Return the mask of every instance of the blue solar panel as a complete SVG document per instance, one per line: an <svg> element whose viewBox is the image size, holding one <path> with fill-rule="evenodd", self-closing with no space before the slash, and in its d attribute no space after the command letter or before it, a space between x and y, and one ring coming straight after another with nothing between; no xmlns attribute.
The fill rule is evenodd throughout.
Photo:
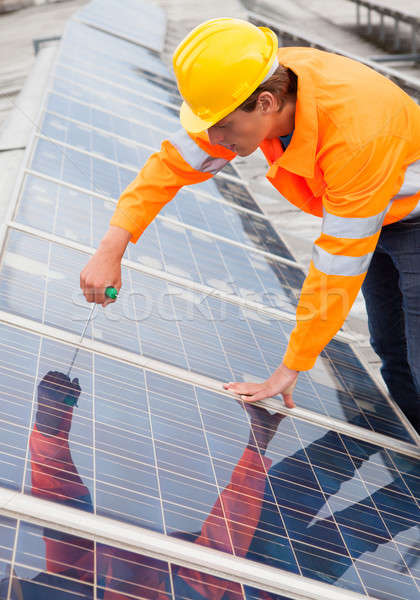
<svg viewBox="0 0 420 600"><path fill-rule="evenodd" d="M137 76L133 81L120 78L115 78L110 74L105 73L105 77L100 75L101 71L93 73L85 70L79 63L72 61L68 61L63 59L64 63L58 63L55 70L57 76L70 81L75 84L89 88L93 87L98 92L106 93L116 97L122 97L131 102L136 103L146 96L153 99L157 103L171 103L175 108L180 106L180 97L177 91L166 79L149 76L147 72L138 71Z"/></svg>
<svg viewBox="0 0 420 600"><path fill-rule="evenodd" d="M104 95L84 85L76 83L57 75L51 82L51 89L58 95L75 100L88 106L94 111L107 112L118 122L118 118L127 119L137 122L155 125L155 127L167 125L167 120L174 119L178 115L177 110L169 105L161 104L144 96L136 103L128 102L122 97L117 97L114 95ZM97 115L98 123L103 122L103 115ZM120 126L121 128L121 133L125 131L122 119ZM65 105L62 100L59 105L59 109ZM156 114L162 119L157 122ZM171 124L170 122L167 129L170 130Z"/></svg>
<svg viewBox="0 0 420 600"><path fill-rule="evenodd" d="M74 350L71 346L2 325L0 338L9 340L0 363L4 380L15 393L2 402L2 425L9 432L0 452L0 483L41 497L173 535L309 577L380 598L417 598L415 549L419 511L420 464L414 459L298 419L270 412L265 409L131 365L82 350L71 377L77 377L82 391L76 408L67 406L40 390L34 401L31 393L47 372L66 372ZM24 537L16 555L22 557L31 543ZM27 383L13 388L13 376ZM20 361L23 347L27 361ZM18 404L20 420L14 419Z"/></svg>
<svg viewBox="0 0 420 600"><path fill-rule="evenodd" d="M78 60L83 68L91 69L94 62L99 69L104 68L138 79L139 70L146 71L149 76L163 78L168 82L174 82L173 74L163 62L156 51L137 45L88 26L75 19L71 19L67 22L64 35L60 43L58 58L62 61L65 56L71 60Z"/></svg>
<svg viewBox="0 0 420 600"><path fill-rule="evenodd" d="M162 8L154 4L140 0L124 0L124 10L120 10L122 5L115 0L92 0L77 12L76 18L94 27L112 34L126 38L140 45L145 46L157 51L163 50L166 25L165 13Z"/></svg>
<svg viewBox="0 0 420 600"><path fill-rule="evenodd" d="M47 139L40 138L36 145L30 167L33 170L40 173L97 193L117 199L127 186L134 178L136 173L132 168L128 168L112 163L97 156L83 153L75 149L60 145ZM209 181L192 186L195 191L202 191L212 197L246 208L253 210L256 205L246 188L242 184L217 176L211 181L212 187L208 186Z"/></svg>
<svg viewBox="0 0 420 600"><path fill-rule="evenodd" d="M17 217L19 221L96 247L100 241L103 229L108 224L101 217L104 211L108 211L109 217L115 205L110 201L98 199L87 194L34 176L29 176L25 183ZM256 215L239 211L233 206L216 202L209 198L194 192L194 187L181 189L173 200L164 207L160 213L175 220L224 237L231 240L281 256L290 260L292 256L268 220ZM75 232L72 225L72 210L84 215ZM96 214L95 227L93 227L93 216L90 209L90 205L101 207ZM57 220L55 220L52 207L57 202ZM144 239L137 246L135 251L141 251ZM73 208L67 212L66 207L71 202ZM289 277L297 271L291 267ZM149 235L147 229L143 235ZM150 228L155 227L152 222Z"/></svg>
<svg viewBox="0 0 420 600"><path fill-rule="evenodd" d="M58 114L46 114L41 130L44 135L60 141L68 140L71 145L100 154L109 159L118 160L130 167L141 168L153 149L158 150L162 141L169 136L158 130L164 127L170 132L175 132L179 127L177 122L168 119L155 111L165 112L172 111L165 106L156 106L151 102L141 103L150 105L151 111L143 110L132 104L121 104L117 100L91 92L85 93L64 80L54 79L54 89L62 94L50 94L47 107L54 113L59 113L92 125L100 129L107 129L114 134L126 138L126 142L120 140L110 143L106 135L91 130L75 123L61 119ZM210 181L194 185L194 189L215 198L227 201L257 213L263 213L246 188L238 181L216 176ZM129 143L130 139L150 147L150 150L142 149L142 161L137 159L137 153L133 153ZM74 102L63 96L67 94L77 99L84 98L94 105L90 106ZM228 164L223 170L236 178L236 171ZM38 151L42 154L49 145L45 140ZM114 146L118 146L122 149L116 157ZM155 128L145 128L142 123L152 124ZM123 179L129 183L133 179L133 175ZM97 109L94 104L106 108L104 110ZM293 259L292 255L287 251L287 258ZM56 152L50 145L50 153ZM71 160L75 161L76 154ZM61 153L66 154L62 148Z"/></svg>
<svg viewBox="0 0 420 600"><path fill-rule="evenodd" d="M170 221L157 219L144 231L140 244L128 246L125 256L134 261L233 294L246 299L291 312L295 311L298 294L305 275L299 268L270 259L249 249L233 245L227 240L215 239L200 231L192 231ZM116 204L109 201L87 195L49 181L30 176L25 185L16 220L71 240L96 247L107 230Z"/></svg>
<svg viewBox="0 0 420 600"><path fill-rule="evenodd" d="M109 135L81 124L77 124L49 113L46 113L41 128L41 133L50 138L66 143L70 145L120 163L132 168L139 168L144 164L151 153L151 149ZM159 143L163 140L163 136L156 132L156 136L162 138Z"/></svg>
<svg viewBox="0 0 420 600"><path fill-rule="evenodd" d="M224 381L247 380L265 380L281 362L293 324L216 298L131 269L123 268L123 291L118 302L98 312L87 332L97 340ZM0 309L79 334L88 312L88 305L74 283L88 258L84 253L13 230L9 237L3 267L0 273ZM347 345L333 340L322 353L326 362L323 372L316 369L300 373L296 388L296 401L298 405L319 413L333 416L411 442L409 434L396 418L393 410ZM352 368L336 359L347 354L353 363Z"/></svg>
<svg viewBox="0 0 420 600"><path fill-rule="evenodd" d="M253 211L262 213L262 211L251 196L246 187L224 178L215 176L211 179L196 185L196 189L204 192L216 198L224 199L226 200Z"/></svg>
<svg viewBox="0 0 420 600"><path fill-rule="evenodd" d="M67 52L62 48L56 69L59 74L63 68L64 74L69 74L69 70L74 70L77 76L81 76L81 85L85 81L86 75L96 82L105 81L119 87L155 98L157 102L170 102L175 106L179 106L182 100L175 81L164 74L157 73L150 70L153 66L148 64L148 57L137 64L133 62L128 64L121 61L114 61L107 56L100 61L92 55L89 61L89 53L81 55L71 51L70 43ZM114 93L119 96L119 91L115 88ZM75 44L72 39L71 44Z"/></svg>
<svg viewBox="0 0 420 600"><path fill-rule="evenodd" d="M178 105L181 100L177 86L172 74L154 52L143 48L133 48L132 44L113 38L97 30L93 30L78 22L70 21L66 28L66 32L58 54L58 63L64 67L74 68L78 70L123 86L131 86L141 92L148 90L152 96L162 89L170 92L173 96L173 101ZM90 42L86 43L86 33L88 33Z"/></svg>
<svg viewBox="0 0 420 600"><path fill-rule="evenodd" d="M213 201L211 197L204 196L196 193L197 186L189 186L180 190L174 199L163 208L160 214L167 216L196 227L263 250L290 260L294 260L293 256L268 219L258 215L236 210L234 205L221 204Z"/></svg>
<svg viewBox="0 0 420 600"><path fill-rule="evenodd" d="M47 97L47 108L50 114L44 118L51 120L54 113L57 125L50 125L51 130L46 134L58 139L56 135L63 135L58 125L60 121L57 116L61 115L77 121L79 125L90 125L108 134L125 138L127 142L134 142L148 146L148 156L153 149L158 149L161 142L164 138L160 129L165 129L169 131L175 131L178 127L178 123L166 114L173 111L162 105L157 105L152 112L143 106L139 107L129 107L135 111L127 118L122 116L125 112L127 105L116 106L113 111L103 110L94 106L72 100L68 95L52 93ZM64 124L68 123L63 118Z"/></svg>
<svg viewBox="0 0 420 600"><path fill-rule="evenodd" d="M57 79L64 80L69 85L76 87L75 95L77 93L77 89L82 90L84 101L89 103L89 98L94 97L99 106L106 106L113 102L122 101L126 104L130 104L136 107L144 105L146 107L156 111L163 110L158 106L165 102L171 103L172 112L168 113L173 115L179 100L174 97L172 93L168 92L160 86L154 86L143 79L139 79L138 88L136 92L131 85L123 86L117 85L110 81L104 79L96 78L94 87L92 87L92 74L60 65L55 71ZM109 96L109 98L100 99L101 95ZM92 96L89 95L89 90L92 90Z"/></svg>

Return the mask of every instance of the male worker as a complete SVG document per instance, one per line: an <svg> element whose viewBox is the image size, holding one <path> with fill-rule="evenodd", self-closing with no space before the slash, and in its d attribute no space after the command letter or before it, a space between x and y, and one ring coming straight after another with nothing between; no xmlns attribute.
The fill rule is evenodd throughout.
<svg viewBox="0 0 420 600"><path fill-rule="evenodd" d="M104 290L107 285L121 286L120 260L129 241L135 243L159 211L182 186L207 180L237 155L246 157L260 146L270 166L265 176L289 201L305 211L322 218L322 234L314 241L312 259L296 311L296 323L281 364L264 383L228 382L223 386L252 402L281 393L288 408L294 406L292 394L299 371L311 369L319 353L341 327L361 287L368 311L371 344L382 359L382 374L392 396L418 431L420 418L420 107L399 87L367 66L342 56L305 47L278 47L276 35L268 28L260 28L239 19L221 18L207 21L192 30L178 46L172 60L183 102L179 116L184 128L163 142L160 151L152 154L133 182L122 193L108 230L97 251L81 273L81 286L88 301L106 305Z"/></svg>

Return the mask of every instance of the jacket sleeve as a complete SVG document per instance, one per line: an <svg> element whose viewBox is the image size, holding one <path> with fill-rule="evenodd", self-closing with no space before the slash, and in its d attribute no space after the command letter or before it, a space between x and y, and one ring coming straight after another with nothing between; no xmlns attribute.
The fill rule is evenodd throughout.
<svg viewBox="0 0 420 600"><path fill-rule="evenodd" d="M299 371L312 369L318 355L341 327L347 316L363 282L379 237L384 219L393 197L402 185L406 152L406 141L401 137L386 135L375 138L351 156L344 144L340 150L328 153L322 161L322 168L326 185L323 195L323 213L321 234L314 242L310 267L302 288L296 313L296 325L291 334L283 362L288 367Z"/></svg>
<svg viewBox="0 0 420 600"><path fill-rule="evenodd" d="M134 180L128 185L119 198L116 209L110 221L110 225L118 226L129 231L131 235L130 241L136 243L141 235L165 204L171 200L182 186L201 182L209 179L237 155L223 146L210 144L207 132L191 135L182 128L162 142L160 151L153 153L148 159Z"/></svg>
<svg viewBox="0 0 420 600"><path fill-rule="evenodd" d="M213 548L244 557L248 551L260 518L267 473L273 461L269 457L263 456L247 447L232 473L231 480L216 501L202 528L200 536L195 540L196 544ZM204 598L211 600L220 600L226 592L229 598L236 598L242 595L240 584L221 579L217 577L185 567L180 567L177 572L177 586L186 583Z"/></svg>
<svg viewBox="0 0 420 600"><path fill-rule="evenodd" d="M79 508L93 512L92 504L89 491L83 482L73 461L68 442L68 435L43 435L34 424L29 443L31 458L31 491L32 495ZM58 574L67 575L86 581L91 581L93 570L93 542L73 535L45 528L44 533L46 567L48 571Z"/></svg>

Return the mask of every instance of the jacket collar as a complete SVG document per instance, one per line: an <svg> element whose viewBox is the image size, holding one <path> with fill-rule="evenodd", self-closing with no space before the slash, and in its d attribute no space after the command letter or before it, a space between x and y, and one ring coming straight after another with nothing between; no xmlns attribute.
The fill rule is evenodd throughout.
<svg viewBox="0 0 420 600"><path fill-rule="evenodd" d="M318 138L318 119L314 85L307 59L302 61L299 55L294 61L294 48L279 48L278 57L280 63L294 71L298 78L294 133L285 152L273 162L266 174L269 178L274 178L278 169L282 168L307 178L313 178L314 174L316 153Z"/></svg>

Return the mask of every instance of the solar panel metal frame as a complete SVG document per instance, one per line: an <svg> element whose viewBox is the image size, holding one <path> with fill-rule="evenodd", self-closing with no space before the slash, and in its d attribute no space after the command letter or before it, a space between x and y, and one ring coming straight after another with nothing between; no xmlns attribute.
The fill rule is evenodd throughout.
<svg viewBox="0 0 420 600"><path fill-rule="evenodd" d="M366 600L367 596L311 579L243 558L230 555L221 551L194 544L190 542L170 537L138 526L122 523L109 518L84 512L74 508L31 496L26 495L0 487L0 514L13 519L20 519L44 527L51 527L57 530L118 548L147 555L157 559L168 561L233 581L278 594L280 590L288 595L291 600L336 600L338 591L342 600Z"/></svg>

